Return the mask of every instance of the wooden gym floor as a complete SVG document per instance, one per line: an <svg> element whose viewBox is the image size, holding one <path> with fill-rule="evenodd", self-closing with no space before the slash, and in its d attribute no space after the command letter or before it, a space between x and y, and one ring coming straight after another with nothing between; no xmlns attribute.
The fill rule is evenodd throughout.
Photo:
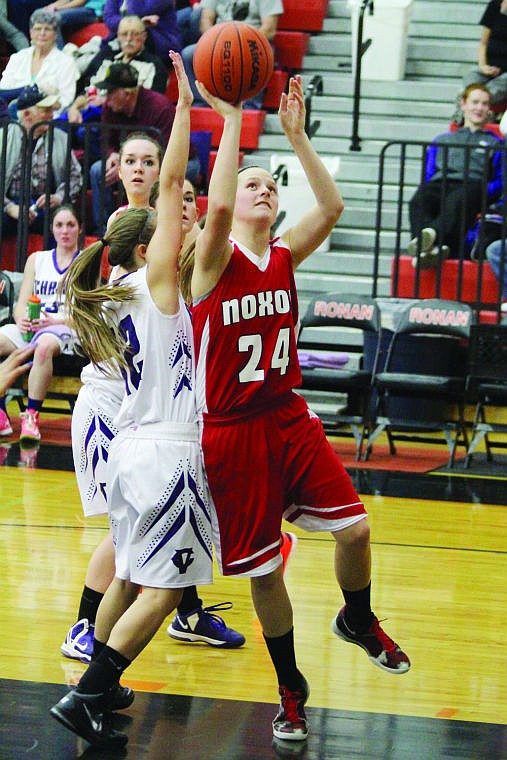
<svg viewBox="0 0 507 760"><path fill-rule="evenodd" d="M350 472L370 514L373 557L373 605L385 628L411 656L412 670L403 676L391 676L372 666L363 651L334 637L330 624L341 603L332 572L333 542L329 536L298 533L299 545L285 573L294 608L298 663L312 686L307 710L311 729L307 743L273 743L270 723L276 711L277 692L275 679L252 607L247 580L222 579L216 571L214 586L199 589L206 606L231 599L234 608L224 614L228 624L243 632L248 640L240 650L218 650L199 644L183 644L168 638L164 626L122 680L137 691L134 705L114 719L130 736L126 751L95 751L49 717L48 710L81 675L85 666L60 655L59 647L75 616L89 556L107 529L104 518L84 521L73 474L69 445L43 444L29 465L14 439L0 448L5 460L0 470L0 565L3 581L0 602L0 760L70 760L76 758L145 760L267 760L278 757L299 757L308 760L472 760L507 759L507 646L507 470L500 465L488 475L440 470L420 473L354 468Z"/></svg>

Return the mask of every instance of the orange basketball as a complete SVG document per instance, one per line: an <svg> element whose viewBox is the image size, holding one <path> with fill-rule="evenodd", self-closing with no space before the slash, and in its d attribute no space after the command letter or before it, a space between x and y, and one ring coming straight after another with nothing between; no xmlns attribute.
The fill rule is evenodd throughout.
<svg viewBox="0 0 507 760"><path fill-rule="evenodd" d="M254 27L243 22L230 21L214 25L203 34L197 43L193 60L196 79L202 82L210 92L224 100L235 104L254 96L266 86L273 72L274 64L272 48L266 36Z"/></svg>

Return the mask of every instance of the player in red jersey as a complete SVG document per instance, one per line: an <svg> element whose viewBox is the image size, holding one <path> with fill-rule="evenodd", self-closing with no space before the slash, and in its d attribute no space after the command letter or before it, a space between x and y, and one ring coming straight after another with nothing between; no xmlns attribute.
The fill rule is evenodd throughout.
<svg viewBox="0 0 507 760"><path fill-rule="evenodd" d="M308 683L297 667L294 649L292 608L283 580L279 548L282 517L309 531L330 530L335 540L335 571L346 603L333 621L333 630L339 637L363 647L374 664L391 673L404 673L410 668L409 659L381 628L370 607L371 556L367 513L343 466L326 439L321 422L293 389L302 383L295 341L299 310L293 271L329 236L344 207L341 195L305 132L305 108L300 76L290 79L289 93L282 96L279 112L280 123L305 172L317 203L279 239L270 240L270 231L278 212L277 186L270 173L259 167L250 167L237 174L233 170L239 145L240 115L232 107L225 118L221 149L230 153L229 172L210 188L207 223L196 244L194 273L192 279L193 317L197 362L197 395L203 418L202 441L208 480L216 512L215 539L219 564L224 575L245 575L251 578L252 598L279 681L280 709L273 722L273 734L278 739L305 740L309 731L304 709L309 693Z"/></svg>

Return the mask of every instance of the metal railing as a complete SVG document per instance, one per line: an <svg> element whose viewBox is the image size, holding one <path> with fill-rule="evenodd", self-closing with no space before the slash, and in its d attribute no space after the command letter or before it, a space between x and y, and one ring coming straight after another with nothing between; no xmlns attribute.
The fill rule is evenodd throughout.
<svg viewBox="0 0 507 760"><path fill-rule="evenodd" d="M64 203L73 203L80 221L81 231L81 245L85 237L99 234L106 224L109 213L105 203L106 187L105 177L106 169L105 162L111 147L117 148L129 133L137 131L149 134L157 140L161 135L160 131L152 127L136 126L104 125L99 122L89 122L81 125L71 124L65 121L55 120L36 124L28 131L16 121L10 121L0 127L0 198L5 199L12 173L8 178L6 172L9 146L16 131L20 131L21 135L19 154L22 158L22 190L19 199L20 211L17 223L15 242L16 249L15 269L22 272L29 249L29 238L33 231L30 224L29 209L33 200L31 192L32 188L33 150L36 141L35 131L40 124L47 124L46 143L46 176L52 177L52 156L56 131L61 130L67 134L64 164ZM95 200L99 218L95 221L91 212L92 203L90 177L90 168L97 161L101 161L98 196ZM82 175L82 187L77 197L70 197L71 166L73 154L78 157ZM12 247L14 240L5 234L3 213L0 217L0 268L5 268L2 258L2 250L7 246ZM42 244L46 249L51 241L50 214L44 214L42 225ZM125 201L123 185L119 182L114 185L114 209ZM45 187L46 207L49 208L49 197L55 189L49 181Z"/></svg>
<svg viewBox="0 0 507 760"><path fill-rule="evenodd" d="M361 77L362 57L372 43L371 38L363 41L364 17L367 9L372 16L374 12L374 0L363 0L358 16L357 27L357 36L355 54L353 63L354 79L354 89L353 106L351 143L348 150L355 151L361 151L361 140L359 136L360 104L361 96Z"/></svg>
<svg viewBox="0 0 507 760"><path fill-rule="evenodd" d="M387 255L390 262L390 297L425 297L448 298L468 303L478 311L496 312L496 321L501 318L502 284L507 266L504 257L501 261L498 282L493 275L486 254L488 240L484 222L494 210L498 227L498 237L506 247L507 210L501 193L493 198L488 191L490 179L487 160L481 183L481 202L478 216L470 223L466 220L469 215L465 210L467 199L467 181L459 216L459 247L451 253L453 263L440 259L436 268L427 271L421 266L423 259L419 256L409 261L407 245L411 238L409 218L409 203L419 184L425 182L426 156L431 143L414 141L391 141L382 148L379 163L372 278L373 284L372 296L377 296L383 274L382 267ZM441 149L443 176L440 197L442 202L449 189L452 179L447 170L450 151L457 148L464 151L464 172L466 177L474 147L449 143ZM492 156L500 150L504 165L507 158L505 147L500 142L497 147L486 146L482 148ZM437 239L437 245L447 243Z"/></svg>

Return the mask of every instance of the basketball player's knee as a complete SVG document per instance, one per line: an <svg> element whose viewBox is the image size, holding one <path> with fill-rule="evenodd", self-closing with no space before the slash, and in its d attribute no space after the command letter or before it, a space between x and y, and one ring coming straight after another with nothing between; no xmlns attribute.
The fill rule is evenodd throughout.
<svg viewBox="0 0 507 760"><path fill-rule="evenodd" d="M34 354L34 362L37 366L38 363L44 363L54 360L52 359L60 353L60 348L54 339L50 336L41 336L37 341Z"/></svg>
<svg viewBox="0 0 507 760"><path fill-rule="evenodd" d="M252 590L264 594L269 593L278 588L283 581L281 568L277 568L277 569L265 575L250 578L251 582Z"/></svg>
<svg viewBox="0 0 507 760"><path fill-rule="evenodd" d="M343 548L358 550L359 549L368 547L370 542L370 529L367 519L363 519L341 531L337 531L332 534L338 544Z"/></svg>
<svg viewBox="0 0 507 760"><path fill-rule="evenodd" d="M178 589L150 588L143 588L143 595L145 595L146 599L153 608L159 610L161 614L165 616L171 613L176 606L181 602L182 595L182 591Z"/></svg>

